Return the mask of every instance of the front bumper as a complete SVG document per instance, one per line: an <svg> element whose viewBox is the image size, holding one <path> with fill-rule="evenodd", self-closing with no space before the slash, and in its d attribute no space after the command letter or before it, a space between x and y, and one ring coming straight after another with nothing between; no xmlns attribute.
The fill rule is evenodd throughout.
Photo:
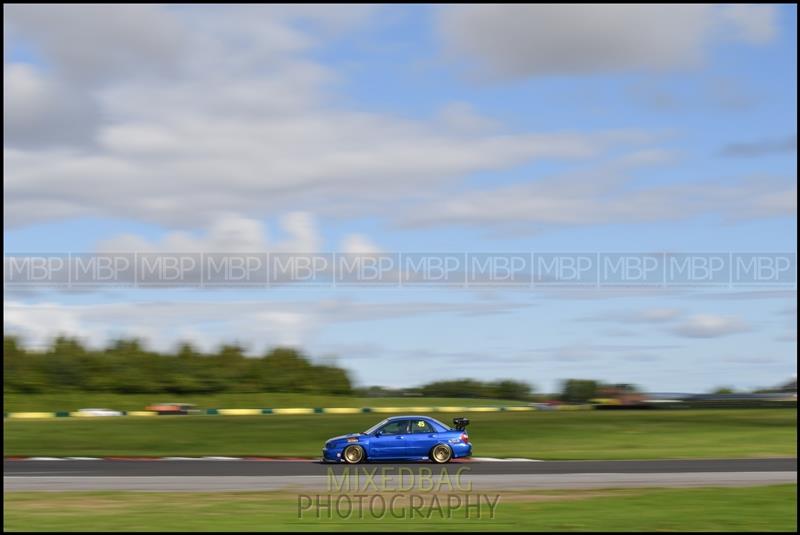
<svg viewBox="0 0 800 535"><path fill-rule="evenodd" d="M339 447L323 448L322 451L322 460L325 462L343 462L341 457L344 446Z"/></svg>

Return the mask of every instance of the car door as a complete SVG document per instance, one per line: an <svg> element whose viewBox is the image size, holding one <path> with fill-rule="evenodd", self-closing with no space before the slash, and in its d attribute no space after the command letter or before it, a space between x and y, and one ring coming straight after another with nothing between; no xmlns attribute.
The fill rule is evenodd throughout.
<svg viewBox="0 0 800 535"><path fill-rule="evenodd" d="M370 457L374 459L380 459L401 458L407 456L407 442L408 420L393 420L380 428L370 440Z"/></svg>
<svg viewBox="0 0 800 535"><path fill-rule="evenodd" d="M426 457L435 444L440 441L439 435L432 425L426 419L414 419L410 421L409 435L407 440L409 456L420 457Z"/></svg>

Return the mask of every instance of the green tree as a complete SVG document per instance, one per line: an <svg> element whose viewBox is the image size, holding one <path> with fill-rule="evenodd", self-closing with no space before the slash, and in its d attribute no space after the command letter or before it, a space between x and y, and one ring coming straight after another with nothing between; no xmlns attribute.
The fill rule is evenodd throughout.
<svg viewBox="0 0 800 535"><path fill-rule="evenodd" d="M562 385L561 396L562 401L573 403L584 403L597 396L598 382L594 380L570 379L564 381Z"/></svg>

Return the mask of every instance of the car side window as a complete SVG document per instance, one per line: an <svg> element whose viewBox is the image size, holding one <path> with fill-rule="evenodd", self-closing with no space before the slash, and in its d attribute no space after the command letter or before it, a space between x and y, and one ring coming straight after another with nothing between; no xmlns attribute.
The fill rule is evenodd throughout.
<svg viewBox="0 0 800 535"><path fill-rule="evenodd" d="M427 421L423 420L413 420L411 423L411 433L415 434L430 433L434 433L435 431L431 425Z"/></svg>
<svg viewBox="0 0 800 535"><path fill-rule="evenodd" d="M402 420L400 421L394 421L387 424L380 429L381 435L397 435L406 433L407 425L407 420Z"/></svg>

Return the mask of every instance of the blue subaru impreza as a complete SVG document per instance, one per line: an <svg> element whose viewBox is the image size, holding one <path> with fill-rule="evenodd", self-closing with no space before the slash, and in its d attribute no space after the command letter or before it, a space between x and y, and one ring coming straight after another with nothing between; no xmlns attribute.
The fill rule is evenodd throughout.
<svg viewBox="0 0 800 535"><path fill-rule="evenodd" d="M326 462L342 462L353 464L367 461L384 460L430 460L436 463L448 463L451 459L471 456L472 447L465 429L469 422L467 418L457 418L453 419L454 427L450 427L433 418L425 416L394 416L380 422L363 432L333 437L324 444L322 460Z"/></svg>

